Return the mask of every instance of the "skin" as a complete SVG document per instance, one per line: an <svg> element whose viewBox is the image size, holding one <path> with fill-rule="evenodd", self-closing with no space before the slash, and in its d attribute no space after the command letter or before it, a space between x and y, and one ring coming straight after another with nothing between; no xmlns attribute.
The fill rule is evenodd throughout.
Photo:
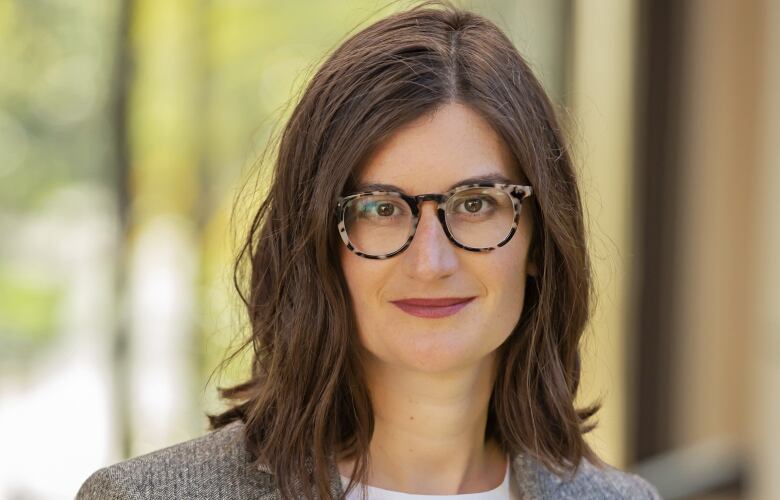
<svg viewBox="0 0 780 500"><path fill-rule="evenodd" d="M365 259L341 247L340 258L357 318L362 361L375 415L375 429L370 446L371 465L366 483L380 488L411 493L434 494L471 493L493 489L502 482L508 464L497 443L484 440L489 399L495 378L496 349L507 339L521 315L527 274L536 275L535 265L527 259L533 230L530 210L522 209L519 229L507 244L489 253L470 252L451 245L437 219L435 202L423 202L418 229L409 249L387 260ZM501 173L517 184L527 184L506 144L483 118L466 105L454 101L400 129L376 149L361 170L358 181L394 184L410 194L446 192L453 183L475 175ZM389 301L407 298L476 296L475 300L453 316L434 319L411 316ZM342 459L337 463L342 476L351 476L353 460Z"/></svg>

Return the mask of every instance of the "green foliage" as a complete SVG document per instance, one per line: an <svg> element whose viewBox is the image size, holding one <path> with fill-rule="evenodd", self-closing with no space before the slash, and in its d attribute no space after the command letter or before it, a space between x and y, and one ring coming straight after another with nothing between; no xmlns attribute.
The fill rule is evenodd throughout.
<svg viewBox="0 0 780 500"><path fill-rule="evenodd" d="M47 345L57 334L58 315L62 298L62 290L55 285L44 280L31 280L29 276L6 266L0 266L0 360L9 356L22 357L30 355L37 349Z"/></svg>

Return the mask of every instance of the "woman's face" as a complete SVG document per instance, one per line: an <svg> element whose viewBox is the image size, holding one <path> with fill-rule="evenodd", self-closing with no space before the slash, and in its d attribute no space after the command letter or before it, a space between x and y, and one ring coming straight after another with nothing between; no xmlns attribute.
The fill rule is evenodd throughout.
<svg viewBox="0 0 780 500"><path fill-rule="evenodd" d="M527 260L532 231L531 211L524 205L517 231L508 243L490 252L471 252L454 246L447 238L436 215L436 201L425 201L421 207L419 223L413 240L406 251L384 260L368 259L355 254L341 244L340 257L356 315L360 343L372 361L420 371L439 372L457 369L481 362L505 341L518 321L522 311L526 274L535 274L535 267ZM432 115L424 116L398 131L380 146L369 159L360 173L358 184L380 183L398 186L407 194L443 193L460 180L476 176L498 174L514 184L525 184L505 143L484 119L465 105L455 102L444 106ZM433 318L414 315L395 305L393 301L416 298L473 297L472 301L453 315Z"/></svg>

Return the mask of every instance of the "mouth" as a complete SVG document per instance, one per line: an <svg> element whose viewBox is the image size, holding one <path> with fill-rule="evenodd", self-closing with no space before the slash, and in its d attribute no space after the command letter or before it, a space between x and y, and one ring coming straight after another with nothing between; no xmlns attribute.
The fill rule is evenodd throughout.
<svg viewBox="0 0 780 500"><path fill-rule="evenodd" d="M396 301L392 301L393 304L403 311L413 316L425 318L439 318L454 315L473 301L477 297L462 297L460 298L428 299L409 299Z"/></svg>

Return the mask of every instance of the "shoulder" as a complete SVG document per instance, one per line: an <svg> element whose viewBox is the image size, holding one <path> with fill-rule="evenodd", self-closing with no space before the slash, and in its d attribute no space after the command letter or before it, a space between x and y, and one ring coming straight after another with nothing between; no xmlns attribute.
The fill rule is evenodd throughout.
<svg viewBox="0 0 780 500"><path fill-rule="evenodd" d="M263 498L273 489L270 475L253 465L249 454L245 448L243 438L243 422L234 422L198 438L180 443L103 468L95 472L83 483L76 496L77 500L107 499L120 500L187 498L189 499L222 498L248 499Z"/></svg>
<svg viewBox="0 0 780 500"><path fill-rule="evenodd" d="M562 478L545 467L539 462L522 454L515 459L518 466L526 472L526 477L520 481L530 482L535 494L540 498L560 500L577 499L608 499L612 500L630 499L661 500L661 496L655 487L639 475L607 465L601 468L584 459L573 476L569 475Z"/></svg>

